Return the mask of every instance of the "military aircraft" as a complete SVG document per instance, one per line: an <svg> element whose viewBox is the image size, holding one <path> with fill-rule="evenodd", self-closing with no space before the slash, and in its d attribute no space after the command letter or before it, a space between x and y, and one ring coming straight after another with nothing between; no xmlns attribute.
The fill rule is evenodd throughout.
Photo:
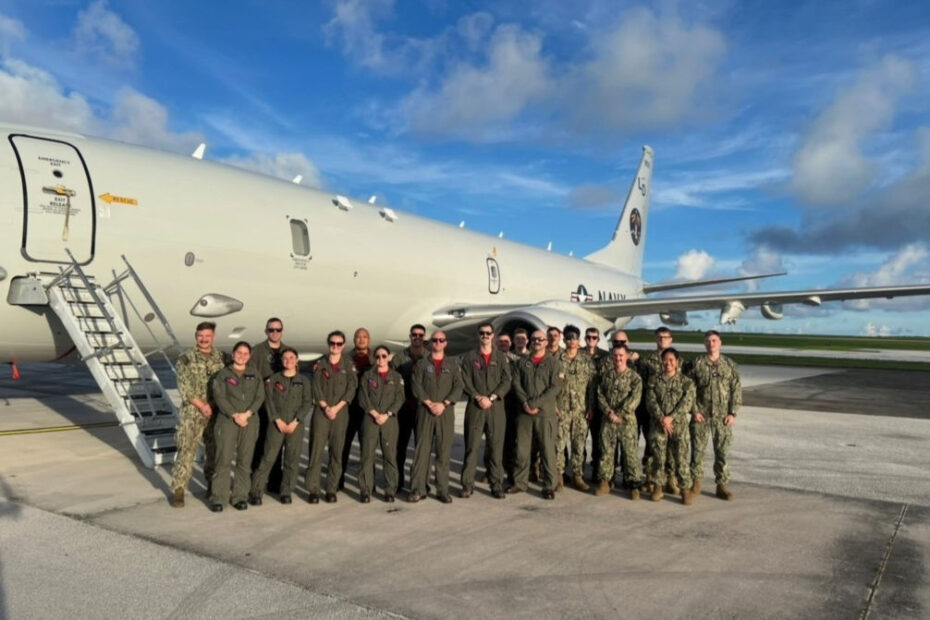
<svg viewBox="0 0 930 620"><path fill-rule="evenodd" d="M404 344L410 325L417 322L447 331L453 347L474 341L474 323L490 319L500 331L571 323L599 328L604 334L621 327L637 315L658 314L668 325L686 324L688 311L719 309L721 323L733 323L746 308L758 307L766 319L781 319L785 303L817 305L827 301L930 294L930 285L657 297L653 293L772 275L768 274L679 283L647 284L642 278L654 153L646 145L613 234L603 248L583 258L566 256L322 190L305 187L202 159L202 148L193 158L66 132L0 124L8 144L0 156L0 275L7 302L0 307L0 361L50 360L69 355L75 343L46 297L49 284L74 261L86 276L107 290L142 349L156 347L155 327L160 321L186 337L201 319L218 321L217 344L228 347L236 340L261 341L266 318L277 315L285 321L286 341L308 356L322 350L328 331L367 326L376 340ZM148 304L134 316L118 282L105 286L130 265Z"/></svg>

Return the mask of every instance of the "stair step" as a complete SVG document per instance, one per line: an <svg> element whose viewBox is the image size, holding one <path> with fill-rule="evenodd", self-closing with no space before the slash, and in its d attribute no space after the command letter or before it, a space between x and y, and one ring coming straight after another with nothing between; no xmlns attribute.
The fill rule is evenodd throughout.
<svg viewBox="0 0 930 620"><path fill-rule="evenodd" d="M113 349L101 354L96 358L103 364L132 364L132 357L127 350L119 348L120 349ZM98 351L103 349L97 349Z"/></svg>
<svg viewBox="0 0 930 620"><path fill-rule="evenodd" d="M80 330L85 333L91 332L96 333L113 334L114 332L109 323L105 318L94 318L76 317Z"/></svg>
<svg viewBox="0 0 930 620"><path fill-rule="evenodd" d="M74 302L69 302L69 307L73 315L78 318L94 318L105 319L106 316L103 310L97 305L92 303Z"/></svg>
<svg viewBox="0 0 930 620"><path fill-rule="evenodd" d="M124 398L145 398L146 394L151 394L153 398L162 396L160 384L153 381L147 381L140 379L118 379L113 381L114 387L119 395Z"/></svg>
<svg viewBox="0 0 930 620"><path fill-rule="evenodd" d="M91 332L86 332L85 334L90 345L96 349L103 347L110 347L118 345L120 341L116 334L111 333Z"/></svg>
<svg viewBox="0 0 930 620"><path fill-rule="evenodd" d="M92 292L88 289L84 288L62 287L63 298L70 304L73 303L78 303L96 304L96 300Z"/></svg>
<svg viewBox="0 0 930 620"><path fill-rule="evenodd" d="M111 380L128 379L140 379L139 371L132 364L102 364L105 370L107 375Z"/></svg>

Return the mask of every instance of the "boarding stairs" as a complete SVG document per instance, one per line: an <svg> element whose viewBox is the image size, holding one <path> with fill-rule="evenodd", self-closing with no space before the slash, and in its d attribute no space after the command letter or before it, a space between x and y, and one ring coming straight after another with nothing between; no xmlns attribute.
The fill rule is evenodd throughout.
<svg viewBox="0 0 930 620"><path fill-rule="evenodd" d="M177 450L174 436L179 420L178 411L151 365L127 327L128 311L132 310L148 331L153 341L159 342L148 323L158 317L169 342L165 348L160 345L147 355L161 355L171 364L168 350L179 350L180 346L167 320L124 255L126 269L120 274L113 273L113 281L104 286L99 285L93 276L87 275L69 250L71 265L60 267L60 273L45 285L50 307L60 319L119 422L146 467L173 462ZM144 317L128 294L127 282L133 282L148 304L149 311ZM122 316L110 301L115 297L122 309Z"/></svg>

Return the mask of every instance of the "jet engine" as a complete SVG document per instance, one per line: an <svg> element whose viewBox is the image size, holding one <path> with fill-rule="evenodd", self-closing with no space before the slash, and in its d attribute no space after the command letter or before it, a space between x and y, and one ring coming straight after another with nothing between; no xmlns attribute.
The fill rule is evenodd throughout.
<svg viewBox="0 0 930 620"><path fill-rule="evenodd" d="M769 302L765 302L760 306L760 310L763 317L770 320L778 320L783 318L784 314L782 304Z"/></svg>
<svg viewBox="0 0 930 620"><path fill-rule="evenodd" d="M664 312L659 314L660 319L665 325L684 326L688 325L687 313L683 311L674 311L672 312Z"/></svg>
<svg viewBox="0 0 930 620"><path fill-rule="evenodd" d="M745 309L745 306L741 303L737 301L731 301L726 304L721 311L720 320L719 319L720 324L735 324Z"/></svg>

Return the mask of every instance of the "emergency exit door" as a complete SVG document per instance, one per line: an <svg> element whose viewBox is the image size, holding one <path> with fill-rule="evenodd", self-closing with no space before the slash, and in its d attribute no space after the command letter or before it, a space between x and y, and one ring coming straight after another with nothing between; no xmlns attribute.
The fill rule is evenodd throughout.
<svg viewBox="0 0 930 620"><path fill-rule="evenodd" d="M80 264L90 263L94 255L96 218L94 194L86 165L77 148L63 141L24 135L11 135L10 139L17 157L23 184L23 231L22 254L29 260L39 262L70 263L65 249L69 249Z"/></svg>

